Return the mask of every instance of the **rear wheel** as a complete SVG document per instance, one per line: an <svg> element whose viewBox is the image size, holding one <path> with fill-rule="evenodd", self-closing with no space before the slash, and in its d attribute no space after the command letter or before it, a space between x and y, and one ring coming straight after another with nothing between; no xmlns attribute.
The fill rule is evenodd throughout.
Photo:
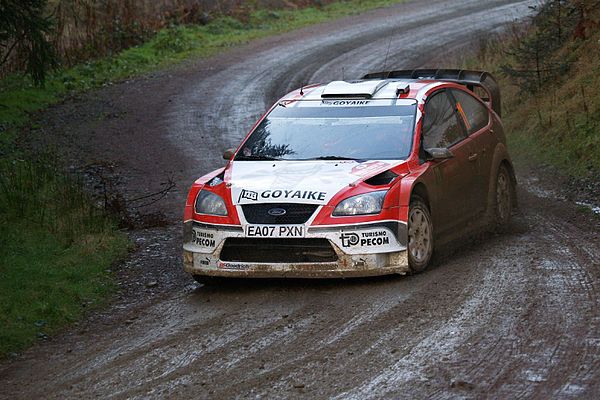
<svg viewBox="0 0 600 400"><path fill-rule="evenodd" d="M494 195L493 199L494 203L494 223L495 227L501 230L507 227L510 221L513 207L512 202L513 186L508 170L504 165L501 165L498 170L496 179Z"/></svg>
<svg viewBox="0 0 600 400"><path fill-rule="evenodd" d="M408 256L409 266L414 274L423 271L428 265L433 253L433 226L430 213L428 208L424 201L418 196L413 196L410 201L408 220Z"/></svg>

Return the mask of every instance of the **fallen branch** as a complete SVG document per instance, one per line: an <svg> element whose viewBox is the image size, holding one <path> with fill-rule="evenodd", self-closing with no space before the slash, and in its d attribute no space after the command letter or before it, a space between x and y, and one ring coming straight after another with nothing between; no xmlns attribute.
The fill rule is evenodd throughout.
<svg viewBox="0 0 600 400"><path fill-rule="evenodd" d="M127 203L129 204L144 200L150 199L149 201L144 203L140 205L130 206L132 208L136 209L145 207L153 204L159 201L168 195L170 192L176 185L172 178L173 177L169 177L167 182L162 183L161 186L167 186L159 191L135 198L126 200Z"/></svg>

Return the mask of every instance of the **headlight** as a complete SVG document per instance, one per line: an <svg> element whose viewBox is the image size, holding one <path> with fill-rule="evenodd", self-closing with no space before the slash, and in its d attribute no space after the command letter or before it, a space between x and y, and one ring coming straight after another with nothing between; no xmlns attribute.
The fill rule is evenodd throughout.
<svg viewBox="0 0 600 400"><path fill-rule="evenodd" d="M206 191L202 190L197 197L195 204L195 209L196 213L201 214L224 216L228 214L224 200L219 196L211 192Z"/></svg>
<svg viewBox="0 0 600 400"><path fill-rule="evenodd" d="M363 215L376 214L381 212L382 207L385 196L387 194L387 190L383 191L379 191L362 194L348 198L342 201L337 205L332 214L334 216L342 216Z"/></svg>

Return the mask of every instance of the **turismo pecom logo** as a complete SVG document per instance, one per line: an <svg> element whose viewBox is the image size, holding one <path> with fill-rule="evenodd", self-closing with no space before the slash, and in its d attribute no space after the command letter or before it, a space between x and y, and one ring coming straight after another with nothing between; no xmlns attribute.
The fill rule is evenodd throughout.
<svg viewBox="0 0 600 400"><path fill-rule="evenodd" d="M356 233L348 232L340 234L340 239L343 247L348 248L348 247L359 246L363 247L390 245L390 238L388 232L384 230L380 231L371 231Z"/></svg>

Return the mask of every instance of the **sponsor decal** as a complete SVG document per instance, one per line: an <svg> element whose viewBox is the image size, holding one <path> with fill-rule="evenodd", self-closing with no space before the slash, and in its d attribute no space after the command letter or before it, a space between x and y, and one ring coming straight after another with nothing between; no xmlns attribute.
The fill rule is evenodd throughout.
<svg viewBox="0 0 600 400"><path fill-rule="evenodd" d="M258 193L253 191L242 189L238 201L239 203L242 199L246 199L256 201L258 200Z"/></svg>
<svg viewBox="0 0 600 400"><path fill-rule="evenodd" d="M208 183L210 187L214 187L219 185L224 182L221 178L217 176L218 177L214 177L211 181L210 179L209 183Z"/></svg>
<svg viewBox="0 0 600 400"><path fill-rule="evenodd" d="M461 103L457 101L456 104L457 109L463 120L468 131L469 130L470 132L471 128L471 125L462 107Z"/></svg>
<svg viewBox="0 0 600 400"><path fill-rule="evenodd" d="M272 198L277 199L281 198L284 199L303 199L321 201L325 201L326 192L312 191L290 190L264 190L260 195L261 198L266 199Z"/></svg>
<svg viewBox="0 0 600 400"><path fill-rule="evenodd" d="M199 263L204 266L209 266L210 262L211 259L208 257L203 258L205 259L201 259L200 258Z"/></svg>
<svg viewBox="0 0 600 400"><path fill-rule="evenodd" d="M243 199L249 199L247 200L257 201L260 199L298 199L320 201L324 201L326 197L326 192L303 190L265 190L261 192L256 192L242 189L238 201L239 202Z"/></svg>
<svg viewBox="0 0 600 400"><path fill-rule="evenodd" d="M380 231L371 231L356 233L341 233L340 239L342 243L342 247L346 247L344 248L355 246L366 247L381 246L390 244L390 240L387 231L382 230Z"/></svg>
<svg viewBox="0 0 600 400"><path fill-rule="evenodd" d="M304 225L247 225L246 228L246 233L245 231L247 237L304 237Z"/></svg>
<svg viewBox="0 0 600 400"><path fill-rule="evenodd" d="M213 233L207 231L199 230L195 228L192 231L193 236L192 239L192 243L199 246L203 247L214 248L216 245L216 241Z"/></svg>
<svg viewBox="0 0 600 400"><path fill-rule="evenodd" d="M372 162L367 162L359 164L352 168L350 173L354 175L362 177L379 171L390 166L390 164L380 161L374 161Z"/></svg>
<svg viewBox="0 0 600 400"><path fill-rule="evenodd" d="M311 200L324 201L327 193L323 192L319 192L310 190L266 190L259 195L263 199L300 199Z"/></svg>
<svg viewBox="0 0 600 400"><path fill-rule="evenodd" d="M219 261L217 264L218 269L235 270L244 270L248 269L249 266L245 264Z"/></svg>
<svg viewBox="0 0 600 400"><path fill-rule="evenodd" d="M368 100L322 100L321 104L323 105L332 106L360 106L367 105L371 102Z"/></svg>
<svg viewBox="0 0 600 400"><path fill-rule="evenodd" d="M342 233L340 237L342 244L343 247L349 247L354 246L358 244L360 240L359 235L358 235L354 233Z"/></svg>

